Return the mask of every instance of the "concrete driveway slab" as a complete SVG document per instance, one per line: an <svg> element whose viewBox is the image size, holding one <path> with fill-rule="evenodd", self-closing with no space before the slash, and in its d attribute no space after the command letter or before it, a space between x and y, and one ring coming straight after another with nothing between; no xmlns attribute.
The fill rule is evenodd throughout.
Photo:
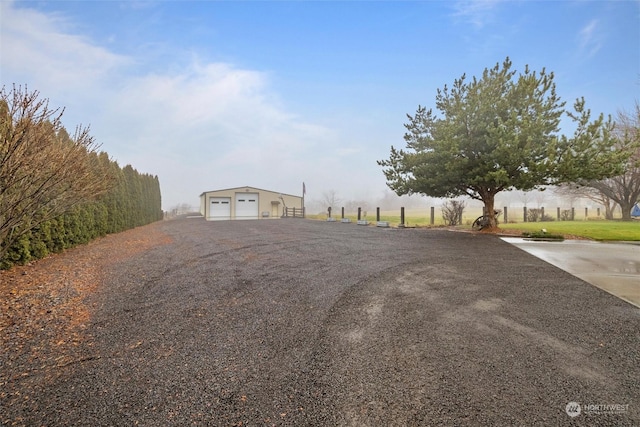
<svg viewBox="0 0 640 427"><path fill-rule="evenodd" d="M608 243L578 240L568 240L561 242L548 242L527 240L522 238L504 237L503 240L545 261L570 273L583 280L608 292L640 308L640 244L626 243Z"/></svg>

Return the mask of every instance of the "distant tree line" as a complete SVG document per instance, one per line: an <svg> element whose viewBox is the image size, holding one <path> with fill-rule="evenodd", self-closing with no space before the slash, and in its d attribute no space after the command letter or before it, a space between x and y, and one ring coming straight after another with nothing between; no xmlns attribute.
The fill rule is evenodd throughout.
<svg viewBox="0 0 640 427"><path fill-rule="evenodd" d="M129 165L122 168L104 152L97 152L98 147L86 128L78 128L72 137L61 124L62 110L50 110L47 100L40 99L38 92L31 92L15 86L9 92L3 87L0 93L0 268L5 269L90 241L98 237L143 225L162 219L160 186L157 176L142 174Z"/></svg>

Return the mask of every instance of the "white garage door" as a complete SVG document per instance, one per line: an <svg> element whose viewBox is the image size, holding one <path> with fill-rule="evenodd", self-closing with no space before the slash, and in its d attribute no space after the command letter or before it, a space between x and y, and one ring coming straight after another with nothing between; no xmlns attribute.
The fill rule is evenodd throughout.
<svg viewBox="0 0 640 427"><path fill-rule="evenodd" d="M207 219L214 220L229 220L231 217L231 207L230 198L219 197L217 198L211 198L210 201L209 218Z"/></svg>
<svg viewBox="0 0 640 427"><path fill-rule="evenodd" d="M235 215L236 219L259 219L259 213L258 193L236 193Z"/></svg>

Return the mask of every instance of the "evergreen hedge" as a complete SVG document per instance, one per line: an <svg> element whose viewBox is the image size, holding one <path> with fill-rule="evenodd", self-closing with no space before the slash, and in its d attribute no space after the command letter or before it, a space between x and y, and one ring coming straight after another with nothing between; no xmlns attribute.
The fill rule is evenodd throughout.
<svg viewBox="0 0 640 427"><path fill-rule="evenodd" d="M94 239L105 235L122 231L151 223L162 219L161 195L158 177L147 174L141 174L130 165L120 168L117 162L110 160L106 153L100 153L96 161L109 163L110 177L104 177L113 181L111 190L95 199L77 206L57 218L44 222L23 236L11 246L5 257L0 260L0 269L6 269L79 245L87 243ZM34 211L34 217L39 214Z"/></svg>

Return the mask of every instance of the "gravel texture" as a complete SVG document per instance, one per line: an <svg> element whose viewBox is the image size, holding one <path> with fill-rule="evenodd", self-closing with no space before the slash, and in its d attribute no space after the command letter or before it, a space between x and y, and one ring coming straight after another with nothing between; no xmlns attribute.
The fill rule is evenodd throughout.
<svg viewBox="0 0 640 427"><path fill-rule="evenodd" d="M29 268L0 276L4 311L1 327L0 422L4 425L90 426L161 425L265 426L598 425L640 425L640 310L490 235L421 229L391 229L298 219L218 222L184 218L145 226L59 256L65 265L76 265L75 276L91 273L95 286L76 287L66 302L77 306L61 321L52 302L28 303L51 305L50 314L33 309L31 318L15 308L23 288L15 274L31 275ZM581 403L582 414L570 418L564 409L569 402ZM44 278L39 281L60 281L60 268Z"/></svg>

